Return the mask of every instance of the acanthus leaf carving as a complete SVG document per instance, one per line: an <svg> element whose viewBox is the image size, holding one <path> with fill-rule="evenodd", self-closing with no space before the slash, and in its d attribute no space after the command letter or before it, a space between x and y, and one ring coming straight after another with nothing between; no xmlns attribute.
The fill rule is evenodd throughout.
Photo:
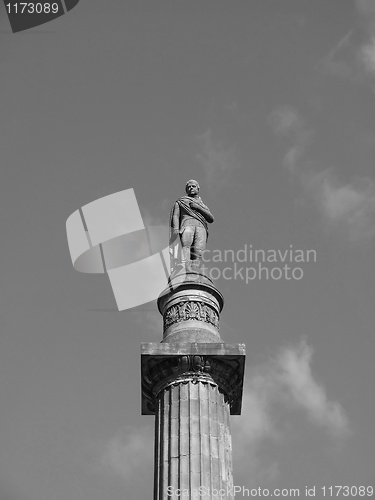
<svg viewBox="0 0 375 500"><path fill-rule="evenodd" d="M219 320L217 312L212 308L203 302L191 301L181 301L181 302L170 307L166 312L164 316L164 329L166 329L173 324L183 321L192 320L196 320L209 323L219 329Z"/></svg>

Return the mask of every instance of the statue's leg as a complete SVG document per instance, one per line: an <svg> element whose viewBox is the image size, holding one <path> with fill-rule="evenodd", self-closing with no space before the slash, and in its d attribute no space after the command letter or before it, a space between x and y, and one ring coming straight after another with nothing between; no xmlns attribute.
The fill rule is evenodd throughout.
<svg viewBox="0 0 375 500"><path fill-rule="evenodd" d="M204 227L196 226L195 229L194 242L192 250L192 260L195 260L197 265L199 266L202 260L202 257L204 249L205 249L207 236L206 231Z"/></svg>
<svg viewBox="0 0 375 500"><path fill-rule="evenodd" d="M185 226L180 236L181 236L181 264L186 268L186 264L190 262L191 256L191 247L193 242L194 234L194 230L195 228L191 226Z"/></svg>

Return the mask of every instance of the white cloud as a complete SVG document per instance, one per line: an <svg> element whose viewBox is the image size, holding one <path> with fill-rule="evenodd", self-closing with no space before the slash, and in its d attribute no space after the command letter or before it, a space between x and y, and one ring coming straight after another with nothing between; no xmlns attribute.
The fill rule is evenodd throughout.
<svg viewBox="0 0 375 500"><path fill-rule="evenodd" d="M349 422L342 407L339 403L329 399L323 386L314 377L311 367L313 350L307 344L305 340L301 340L299 344L281 349L278 354L267 362L252 369L248 377L250 381L246 385L244 393L242 416L232 420L232 432L236 456L241 462L240 467L245 467L249 477L249 482L257 483L277 479L279 475L279 466L278 462L263 463L260 451L261 446L267 441L278 443L285 439L286 419L287 413L299 408L307 418L309 422L318 427L324 428L330 437L336 442L346 437L350 434Z"/></svg>
<svg viewBox="0 0 375 500"><path fill-rule="evenodd" d="M274 111L271 115L271 119L275 132L289 136L291 134L296 134L304 125L302 117L299 114L292 106L283 106Z"/></svg>
<svg viewBox="0 0 375 500"><path fill-rule="evenodd" d="M311 369L312 349L304 340L296 348L286 348L281 351L276 360L276 372L278 376L278 383L285 392L288 397L288 401L292 400L296 406L301 407L311 421L318 425L325 427L328 432L334 437L345 437L349 432L349 425L348 420L340 404L329 400L326 394L325 388L314 379Z"/></svg>
<svg viewBox="0 0 375 500"><path fill-rule="evenodd" d="M319 210L327 224L333 224L342 228L346 231L352 241L359 241L375 237L375 182L369 178L354 178L351 183L344 184L333 171L328 169L322 171L318 171L312 167L312 163L307 156L307 149L311 143L313 131L307 127L301 115L293 107L285 106L274 111L269 118L276 134L285 136L290 140L291 144L283 159L283 165L292 177L302 187L304 196L312 200Z"/></svg>
<svg viewBox="0 0 375 500"><path fill-rule="evenodd" d="M370 73L375 76L375 36L373 36L368 43L362 46L359 53L365 69L368 73Z"/></svg>
<svg viewBox="0 0 375 500"><path fill-rule="evenodd" d="M370 30L371 29L375 28L375 4L373 0L355 0L355 3L359 12L365 17L366 21L369 25Z"/></svg>
<svg viewBox="0 0 375 500"><path fill-rule="evenodd" d="M362 63L363 67L365 71L375 77L375 2L372 0L356 0L356 5L358 10L361 15L366 29L370 37L367 43L363 44L359 49L358 53L359 59Z"/></svg>
<svg viewBox="0 0 375 500"><path fill-rule="evenodd" d="M271 418L270 405L272 399L271 395L274 389L275 382L269 374L262 373L262 368L257 368L257 373L253 373L249 383L246 385L243 397L243 414L247 416L233 421L238 425L235 425L235 431L245 438L247 444L253 444L266 438L277 439L277 432L274 423Z"/></svg>
<svg viewBox="0 0 375 500"><path fill-rule="evenodd" d="M153 434L150 428L137 429L133 427L128 426L123 428L117 433L115 437L111 439L102 446L100 461L104 469L125 479L129 479L132 475L138 471L140 466L145 464L150 467L153 457Z"/></svg>
<svg viewBox="0 0 375 500"><path fill-rule="evenodd" d="M328 53L327 55L320 60L316 67L317 69L322 71L327 74L347 79L356 80L360 78L360 76L354 63L356 58L356 50L352 44L353 30L351 30L342 37Z"/></svg>
<svg viewBox="0 0 375 500"><path fill-rule="evenodd" d="M328 54L319 61L316 68L327 74L340 77L355 82L366 82L366 76L375 77L375 4L374 0L355 0L355 4L359 13L359 17L362 22L363 29L352 29L340 39L328 53Z"/></svg>
<svg viewBox="0 0 375 500"><path fill-rule="evenodd" d="M366 34L362 32L358 31L359 35L355 37L355 31L351 30L338 42L318 64L317 68L322 70L326 73L359 82L363 82L366 75L375 76L375 4L374 0L356 0L355 3ZM366 42L363 42L364 38L368 38ZM359 37L361 41L358 41Z"/></svg>
<svg viewBox="0 0 375 500"><path fill-rule="evenodd" d="M306 125L301 115L291 106L284 106L275 110L270 116L270 122L276 134L284 136L290 139L292 143L292 145L284 157L284 166L293 174L298 170L300 161L305 154L306 150L311 142L312 135L312 131L307 129Z"/></svg>
<svg viewBox="0 0 375 500"><path fill-rule="evenodd" d="M229 185L233 182L232 176L234 171L240 167L240 163L235 148L231 147L226 147L219 141L214 139L212 130L210 128L205 132L197 137L198 150L196 157L202 168L205 174L208 187L211 192L216 192Z"/></svg>
<svg viewBox="0 0 375 500"><path fill-rule="evenodd" d="M244 402L244 414L246 418L239 419L238 425L242 435L246 436L247 442L254 442L267 438L277 439L281 436L272 417L271 405L282 402L289 409L291 401L295 407L299 407L304 410L311 421L318 425L325 427L332 436L345 436L349 430L348 421L339 403L328 400L324 387L315 380L311 368L313 350L303 339L298 345L281 349L279 353L267 363L256 368L250 375L250 383L245 387Z"/></svg>
<svg viewBox="0 0 375 500"><path fill-rule="evenodd" d="M371 238L375 236L375 183L369 178L358 178L348 184L342 183L329 169L321 172L315 172L311 171L301 175L301 182L305 189L311 196L328 223L342 227L347 231L349 236L352 241L358 241Z"/></svg>
<svg viewBox="0 0 375 500"><path fill-rule="evenodd" d="M245 385L242 406L242 416L233 418L231 422L233 445L235 452L235 459L239 462L235 469L239 471L246 469L247 485L252 486L260 483L269 484L280 476L278 462L267 463L261 457L260 448L265 441L277 441L281 435L280 430L276 428L271 407L275 392L275 379L268 371L267 365L254 368L248 376L249 382Z"/></svg>

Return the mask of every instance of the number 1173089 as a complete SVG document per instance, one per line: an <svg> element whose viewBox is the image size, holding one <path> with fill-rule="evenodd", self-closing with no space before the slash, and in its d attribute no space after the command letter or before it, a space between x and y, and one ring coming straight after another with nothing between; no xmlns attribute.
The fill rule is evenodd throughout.
<svg viewBox="0 0 375 500"><path fill-rule="evenodd" d="M19 2L15 3L9 3L5 5L9 14L51 14L49 13L57 14L59 11L59 3L50 3L44 2L42 3Z"/></svg>

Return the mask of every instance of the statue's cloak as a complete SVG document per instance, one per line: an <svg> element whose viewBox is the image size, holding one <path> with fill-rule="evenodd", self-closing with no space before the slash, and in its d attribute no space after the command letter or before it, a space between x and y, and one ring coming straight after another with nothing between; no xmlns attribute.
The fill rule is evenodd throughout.
<svg viewBox="0 0 375 500"><path fill-rule="evenodd" d="M203 215L198 212L194 210L190 207L190 203L193 202L207 210L207 207L203 203L201 197L193 198L187 196L183 196L175 202L178 203L181 209L182 207L186 213L191 217L197 220L202 223L205 228L207 235L208 239L208 225L206 220ZM174 207L173 207L170 214L170 243L175 239L172 231L173 229L172 225L173 223L173 215Z"/></svg>
<svg viewBox="0 0 375 500"><path fill-rule="evenodd" d="M195 203L203 208L207 210L207 207L203 203L200 197L193 198L188 196L182 196L175 202L179 204L180 209L182 208L189 216L201 222L206 231L207 237L208 240L208 225L206 220L203 215L198 212L194 210L190 207L190 203ZM169 235L169 247L171 266L171 271L173 271L176 267L177 262L179 261L180 245L180 238L177 237L177 235L173 234L173 217L174 207L173 205L170 215L170 222L169 226L170 230Z"/></svg>

